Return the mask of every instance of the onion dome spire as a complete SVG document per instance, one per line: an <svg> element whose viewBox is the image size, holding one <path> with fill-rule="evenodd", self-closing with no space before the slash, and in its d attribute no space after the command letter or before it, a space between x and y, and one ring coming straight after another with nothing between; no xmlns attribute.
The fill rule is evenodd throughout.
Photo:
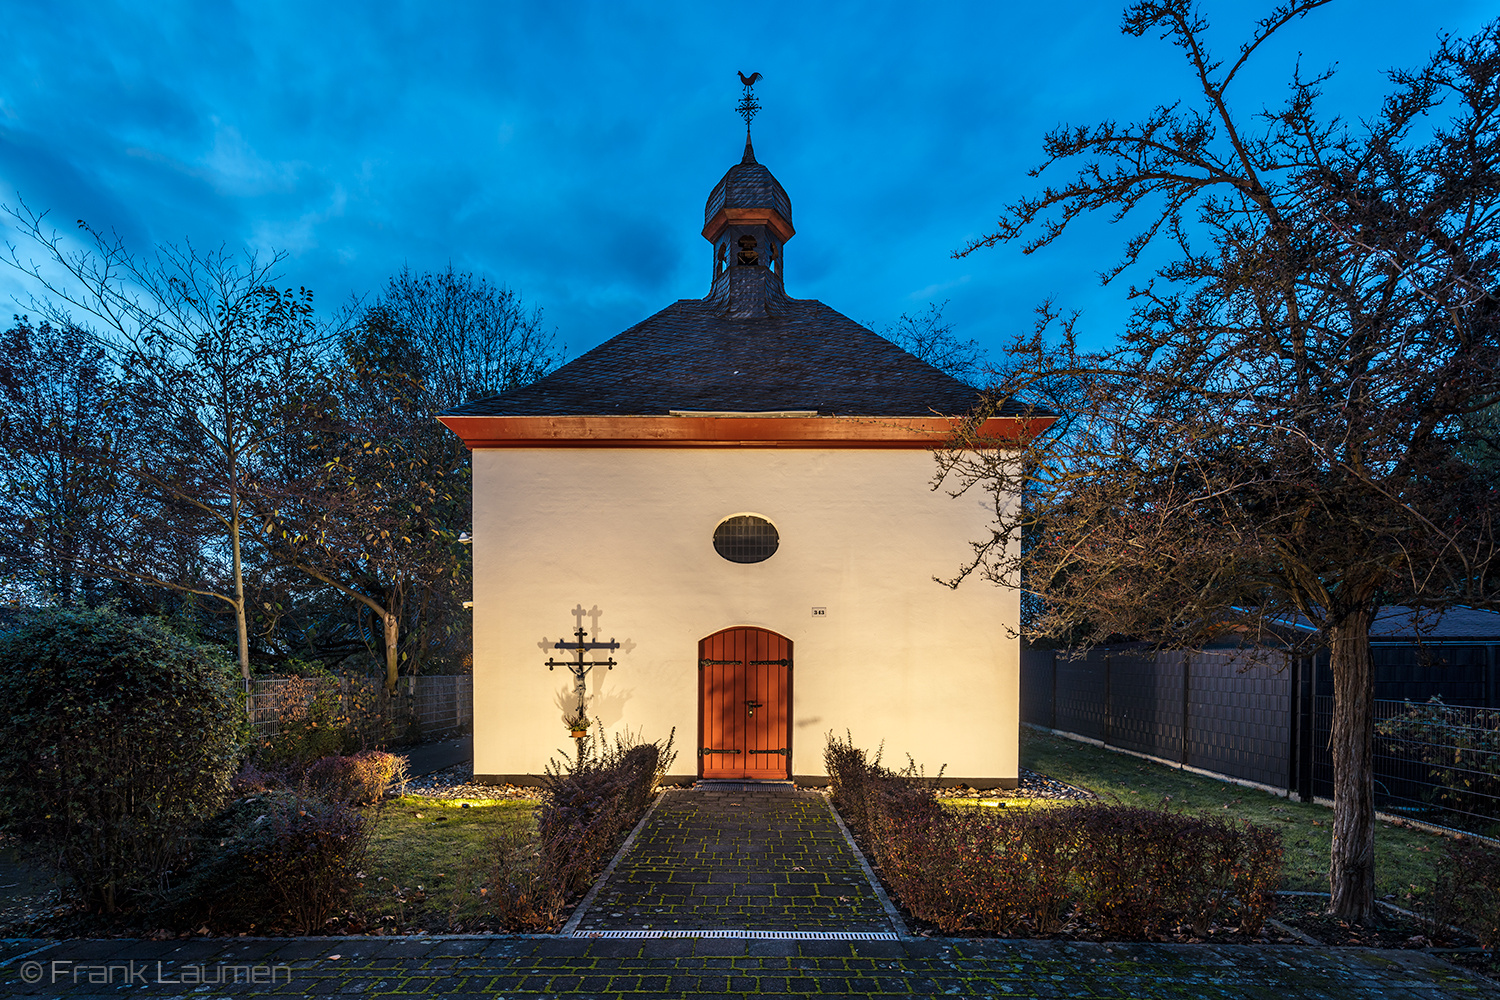
<svg viewBox="0 0 1500 1000"><path fill-rule="evenodd" d="M705 210L704 238L714 244L713 285L709 297L723 301L730 316L765 315L767 308L786 296L782 288L783 246L794 234L789 196L769 170L755 159L749 125L760 108L751 88L763 75L738 73L744 90L736 109L746 123L746 140L741 162L731 167L711 192Z"/></svg>

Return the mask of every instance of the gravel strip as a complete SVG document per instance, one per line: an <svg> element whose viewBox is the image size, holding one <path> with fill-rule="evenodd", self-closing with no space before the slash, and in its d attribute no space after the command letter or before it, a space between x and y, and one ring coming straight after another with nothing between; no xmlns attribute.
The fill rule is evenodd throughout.
<svg viewBox="0 0 1500 1000"><path fill-rule="evenodd" d="M1045 799L1090 800L1097 798L1094 793L1024 768L1019 768L1019 785L1016 789L1008 790L999 789L979 790L963 787L936 789L938 798L984 799Z"/></svg>
<svg viewBox="0 0 1500 1000"><path fill-rule="evenodd" d="M440 799L502 800L508 799L541 800L542 794L540 788L505 785L474 784L472 764L462 764L412 779L405 787L404 794ZM966 787L940 788L935 791L940 798L995 799L1045 799L1090 800L1098 797L1092 793L1022 767L1019 773L1019 787L1012 790L977 790Z"/></svg>
<svg viewBox="0 0 1500 1000"><path fill-rule="evenodd" d="M473 784L473 766L466 763L411 779L404 788L404 794L438 799L499 800L514 799L539 801L542 797L540 788L509 785Z"/></svg>

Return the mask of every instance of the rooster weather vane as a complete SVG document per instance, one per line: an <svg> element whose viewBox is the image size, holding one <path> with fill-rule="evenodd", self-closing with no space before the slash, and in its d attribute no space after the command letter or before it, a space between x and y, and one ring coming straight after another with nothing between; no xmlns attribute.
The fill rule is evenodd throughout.
<svg viewBox="0 0 1500 1000"><path fill-rule="evenodd" d="M756 82L762 79L762 73L754 72L748 76L741 71L737 71L744 88L743 95L737 107L737 111L746 122L748 134L752 119L760 109L761 105L754 97L752 89Z"/></svg>

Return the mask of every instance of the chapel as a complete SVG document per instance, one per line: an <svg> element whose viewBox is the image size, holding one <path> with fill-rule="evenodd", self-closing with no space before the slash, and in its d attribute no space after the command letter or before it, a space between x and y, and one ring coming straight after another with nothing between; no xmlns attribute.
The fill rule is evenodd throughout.
<svg viewBox="0 0 1500 1000"><path fill-rule="evenodd" d="M473 451L474 769L479 781L532 783L572 745L565 722L582 710L592 724L652 741L675 730L678 758L671 776L682 780L822 781L823 751L830 732L885 751L887 764L911 758L951 783L1014 788L1019 770L1019 594L980 580L945 586L993 521L995 497L933 489L934 455L980 394L818 300L791 297L785 283L796 274L792 199L752 148L748 114L744 152L708 193L702 228L707 295L675 302L529 385L457 407L440 417ZM984 422L985 438L1002 444L1041 429L1009 403Z"/></svg>

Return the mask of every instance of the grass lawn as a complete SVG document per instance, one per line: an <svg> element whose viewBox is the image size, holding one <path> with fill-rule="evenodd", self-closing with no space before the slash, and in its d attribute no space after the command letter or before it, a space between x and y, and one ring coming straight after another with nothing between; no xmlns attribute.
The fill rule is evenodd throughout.
<svg viewBox="0 0 1500 1000"><path fill-rule="evenodd" d="M1332 810L1325 806L1300 802L1191 773L1124 754L1022 728L1020 763L1024 767L1093 792L1106 799L1127 804L1223 815L1277 828L1282 831L1284 889L1326 892L1331 839ZM1376 822L1376 895L1405 906L1414 888L1428 883L1432 861L1443 849L1444 837L1411 828Z"/></svg>
<svg viewBox="0 0 1500 1000"><path fill-rule="evenodd" d="M485 890L494 874L496 854L504 843L535 842L534 800L435 799L421 796L406 796L386 802L372 838L359 909L367 913L370 927L457 932L458 928L471 929L494 922Z"/></svg>

